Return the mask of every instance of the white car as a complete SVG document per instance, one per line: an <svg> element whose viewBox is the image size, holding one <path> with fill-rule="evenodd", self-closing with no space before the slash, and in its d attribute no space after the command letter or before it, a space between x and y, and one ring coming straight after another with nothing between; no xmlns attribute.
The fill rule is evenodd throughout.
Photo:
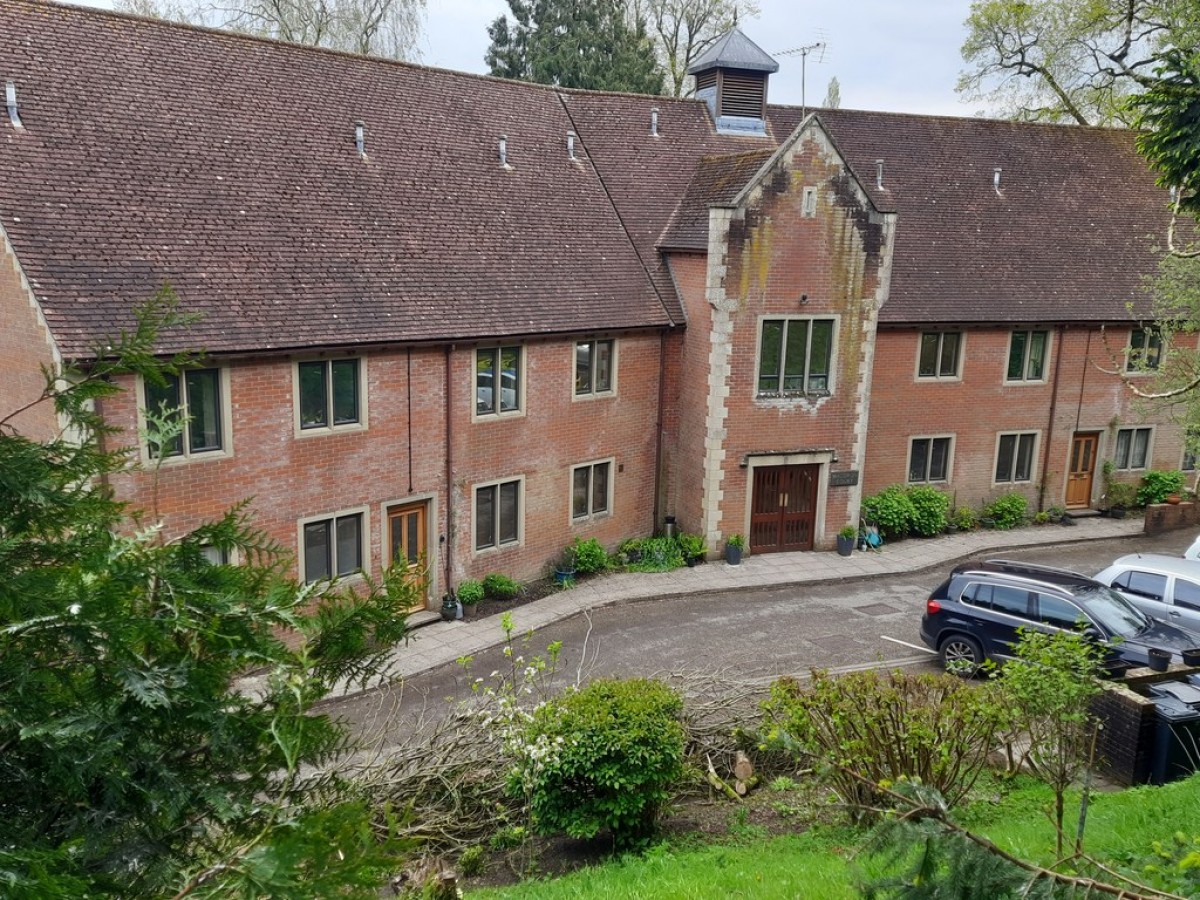
<svg viewBox="0 0 1200 900"><path fill-rule="evenodd" d="M1200 560L1200 536L1198 536L1188 548L1184 551L1183 556L1184 559L1193 560Z"/></svg>
<svg viewBox="0 0 1200 900"><path fill-rule="evenodd" d="M1194 631L1200 631L1200 558L1183 559L1166 555L1142 553L1123 556L1095 576L1096 580L1115 589L1145 613L1153 618Z"/></svg>

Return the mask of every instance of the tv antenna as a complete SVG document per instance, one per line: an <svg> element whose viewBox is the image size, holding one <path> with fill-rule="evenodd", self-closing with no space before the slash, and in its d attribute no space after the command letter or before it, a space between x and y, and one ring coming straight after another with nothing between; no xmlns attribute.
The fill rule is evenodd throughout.
<svg viewBox="0 0 1200 900"><path fill-rule="evenodd" d="M808 55L819 50L819 55L816 62L822 64L827 44L822 34L821 39L813 43L778 52L773 56L792 56L799 55L801 59L802 79L802 120L806 113L806 64Z"/></svg>

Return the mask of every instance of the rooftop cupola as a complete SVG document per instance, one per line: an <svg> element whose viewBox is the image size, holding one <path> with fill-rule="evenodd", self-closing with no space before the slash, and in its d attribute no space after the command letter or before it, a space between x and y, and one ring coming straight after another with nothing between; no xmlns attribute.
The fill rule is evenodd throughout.
<svg viewBox="0 0 1200 900"><path fill-rule="evenodd" d="M779 63L746 37L738 28L734 27L719 38L686 70L696 78L695 96L708 104L719 133L764 134L768 75L779 70Z"/></svg>

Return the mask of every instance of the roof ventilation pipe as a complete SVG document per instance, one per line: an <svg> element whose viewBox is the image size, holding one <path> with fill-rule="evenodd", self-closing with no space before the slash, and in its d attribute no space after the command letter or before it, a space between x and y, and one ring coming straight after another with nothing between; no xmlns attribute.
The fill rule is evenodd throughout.
<svg viewBox="0 0 1200 900"><path fill-rule="evenodd" d="M1000 192L1002 169L1001 167L994 167L994 173L993 184L996 192L999 196Z"/></svg>
<svg viewBox="0 0 1200 900"><path fill-rule="evenodd" d="M355 122L355 140L357 152L360 157L366 158L365 139L365 126L363 121L359 120Z"/></svg>
<svg viewBox="0 0 1200 900"><path fill-rule="evenodd" d="M19 112L15 83L7 80L5 90L7 111L12 125L17 128L23 128L23 124Z"/></svg>
<svg viewBox="0 0 1200 900"><path fill-rule="evenodd" d="M883 188L884 159L875 159L876 173L876 186L879 190Z"/></svg>
<svg viewBox="0 0 1200 900"><path fill-rule="evenodd" d="M567 131L567 150L568 158L573 161L577 159L575 151L576 132L572 131Z"/></svg>
<svg viewBox="0 0 1200 900"><path fill-rule="evenodd" d="M498 147L500 165L503 167L508 168L507 153L507 136L502 134L499 138Z"/></svg>
<svg viewBox="0 0 1200 900"><path fill-rule="evenodd" d="M651 112L651 125L650 130L651 136L658 137L659 135L659 107L652 107Z"/></svg>

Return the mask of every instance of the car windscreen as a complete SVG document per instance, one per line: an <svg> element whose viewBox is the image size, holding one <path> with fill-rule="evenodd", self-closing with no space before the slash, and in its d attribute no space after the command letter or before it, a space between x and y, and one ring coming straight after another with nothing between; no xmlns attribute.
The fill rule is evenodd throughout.
<svg viewBox="0 0 1200 900"><path fill-rule="evenodd" d="M1151 621L1147 616L1110 588L1100 585L1079 590L1075 595L1076 599L1082 603L1089 614L1106 630L1112 634L1127 637L1135 636L1150 627Z"/></svg>

